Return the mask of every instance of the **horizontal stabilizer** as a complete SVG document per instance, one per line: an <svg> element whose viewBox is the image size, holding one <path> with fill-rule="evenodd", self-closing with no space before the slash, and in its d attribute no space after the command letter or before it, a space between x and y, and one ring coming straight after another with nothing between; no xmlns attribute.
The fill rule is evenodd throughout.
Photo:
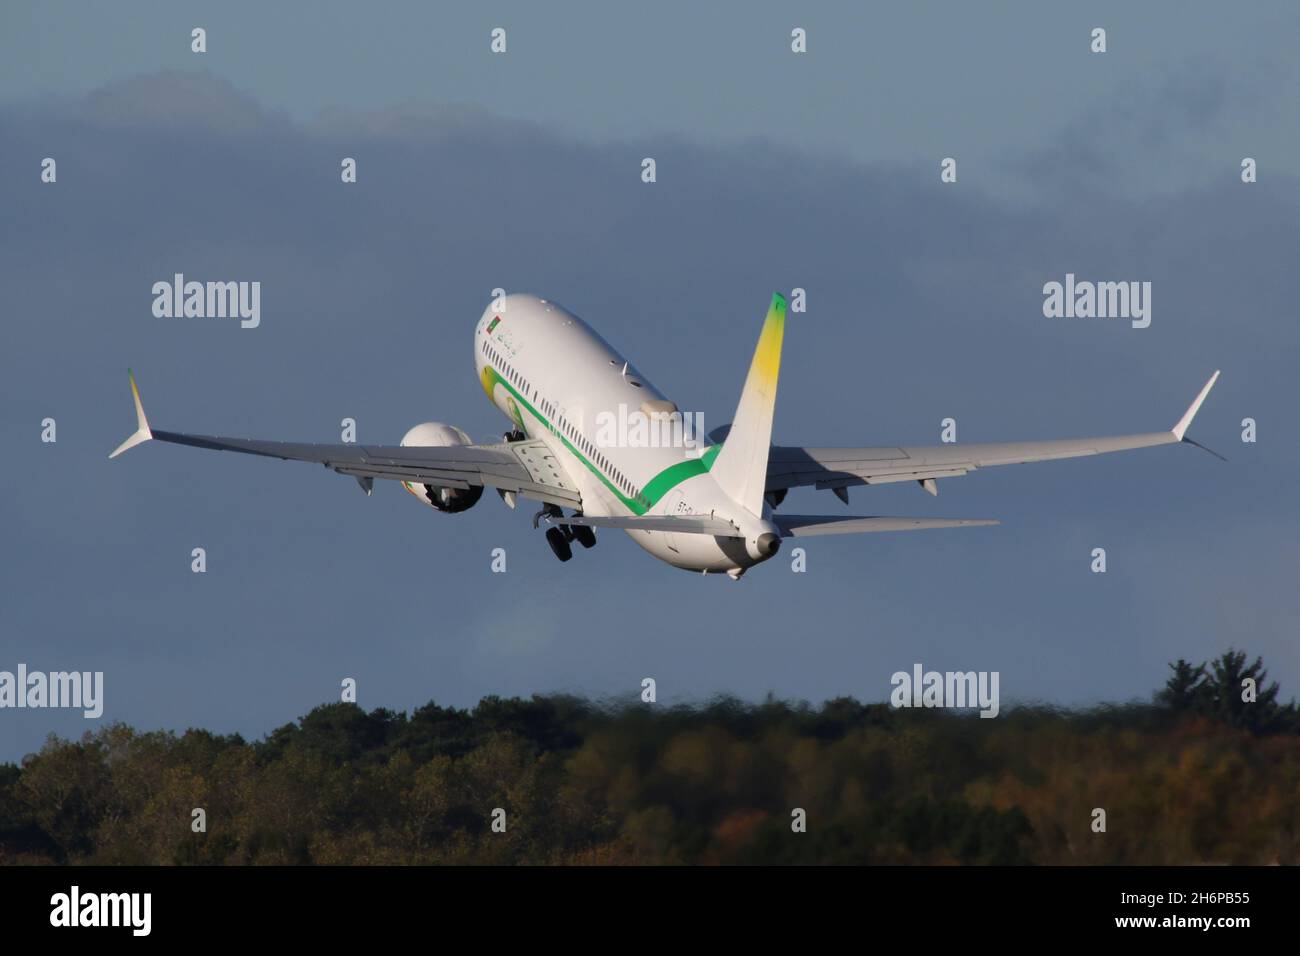
<svg viewBox="0 0 1300 956"><path fill-rule="evenodd" d="M866 517L843 517L800 515L774 515L772 519L780 529L783 537L803 537L820 535L907 531L943 528L998 525L999 521L991 519L962 519L876 516Z"/></svg>
<svg viewBox="0 0 1300 956"><path fill-rule="evenodd" d="M624 530L631 530L702 534L718 537L744 538L737 528L731 522L708 515L640 516L577 516L567 517L549 514L542 519L553 525L573 525L614 528Z"/></svg>

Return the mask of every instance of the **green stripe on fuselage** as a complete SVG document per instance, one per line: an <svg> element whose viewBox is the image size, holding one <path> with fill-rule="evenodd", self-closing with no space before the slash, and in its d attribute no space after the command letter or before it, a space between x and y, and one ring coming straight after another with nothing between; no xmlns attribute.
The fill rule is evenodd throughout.
<svg viewBox="0 0 1300 956"><path fill-rule="evenodd" d="M484 366L484 377L493 385L500 384L520 404L536 418L543 422L551 433L560 439L568 450L592 472L633 514L644 515L673 488L685 481L708 471L722 448L721 444L712 445L698 458L677 462L657 474L645 485L636 498L630 498L557 428L528 401L511 383L489 366Z"/></svg>

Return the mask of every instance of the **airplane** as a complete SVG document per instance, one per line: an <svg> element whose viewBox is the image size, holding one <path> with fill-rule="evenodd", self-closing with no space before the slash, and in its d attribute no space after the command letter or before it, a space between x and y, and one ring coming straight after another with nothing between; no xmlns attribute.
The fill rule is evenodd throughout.
<svg viewBox="0 0 1300 956"><path fill-rule="evenodd" d="M666 443L631 442L626 430L616 442L594 425L630 408L657 419L681 417L677 407L583 320L557 303L531 295L499 296L483 312L474 332L476 375L488 398L514 425L500 442L476 444L458 427L435 422L417 424L396 445L284 443L153 430L147 421L133 373L128 372L139 427L109 458L149 440L319 464L355 479L368 496L376 479L395 480L431 509L455 514L473 507L490 486L512 510L521 496L541 503L532 525L547 523L546 540L559 561L571 560L573 541L591 549L597 527L622 530L651 555L674 567L705 574L724 573L737 581L750 568L775 556L784 538L993 525L997 520L923 517L797 515L777 512L790 488L810 486L835 493L847 505L849 486L911 481L937 496L937 482L985 467L1078 457L1180 442L1201 446L1185 434L1220 373L1216 370L1179 421L1168 431L1107 437L1045 441L838 448L771 445L771 432L787 310L786 299L778 292L771 299L732 423L701 437Z"/></svg>

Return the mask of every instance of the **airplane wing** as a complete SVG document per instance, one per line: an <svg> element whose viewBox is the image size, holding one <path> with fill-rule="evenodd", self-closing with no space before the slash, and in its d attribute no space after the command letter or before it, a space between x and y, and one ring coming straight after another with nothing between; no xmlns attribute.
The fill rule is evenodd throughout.
<svg viewBox="0 0 1300 956"><path fill-rule="evenodd" d="M535 440L495 444L428 447L345 444L292 443L189 434L152 429L147 422L133 375L130 379L137 416L138 429L110 455L110 459L143 442L153 440L213 450L224 450L287 460L319 463L338 473L355 477L368 494L375 478L462 489L481 485L564 507L581 509L581 495L542 441Z"/></svg>
<svg viewBox="0 0 1300 956"><path fill-rule="evenodd" d="M844 448L816 448L773 446L769 456L766 490L768 494L802 486L831 489L846 499L847 486L916 480L931 494L937 494L936 479L960 476L983 467L1071 458L1181 442L1197 443L1185 437L1186 431L1219 375L1216 371L1175 426L1168 431L1105 437L1043 441Z"/></svg>

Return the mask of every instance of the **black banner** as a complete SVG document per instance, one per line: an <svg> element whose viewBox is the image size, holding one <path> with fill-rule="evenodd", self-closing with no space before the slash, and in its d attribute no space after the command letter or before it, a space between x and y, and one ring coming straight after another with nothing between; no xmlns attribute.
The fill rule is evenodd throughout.
<svg viewBox="0 0 1300 956"><path fill-rule="evenodd" d="M80 938L154 939L177 943L255 940L329 943L381 933L492 933L552 933L562 924L636 936L679 924L710 926L724 936L764 938L779 923L794 929L838 930L868 941L881 933L904 932L927 940L966 939L972 943L1035 938L1072 939L1097 936L1178 937L1194 934L1219 939L1294 926L1293 901L1300 886L1294 870L1280 867L1094 868L158 868L49 867L0 869L0 908L6 940L77 932Z"/></svg>

